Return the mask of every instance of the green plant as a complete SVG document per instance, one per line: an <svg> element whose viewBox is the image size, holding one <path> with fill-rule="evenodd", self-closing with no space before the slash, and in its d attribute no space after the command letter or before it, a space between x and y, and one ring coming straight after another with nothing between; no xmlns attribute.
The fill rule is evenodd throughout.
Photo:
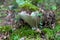
<svg viewBox="0 0 60 40"><path fill-rule="evenodd" d="M25 26L20 29L18 29L13 32L12 33L10 36L11 40L14 40L14 38L18 39L25 36L28 37L35 37L40 33L38 33L26 26ZM14 36L19 36L17 38ZM37 39L38 39L38 38L37 37Z"/></svg>
<svg viewBox="0 0 60 40"><path fill-rule="evenodd" d="M60 24L57 24L54 30L55 32L59 32L60 30Z"/></svg>
<svg viewBox="0 0 60 40"><path fill-rule="evenodd" d="M50 37L54 37L54 31L50 29L46 28L45 27L42 31L46 32L46 35L47 39L52 38Z"/></svg>
<svg viewBox="0 0 60 40"><path fill-rule="evenodd" d="M12 28L9 26L0 26L0 31L1 33L10 31Z"/></svg>
<svg viewBox="0 0 60 40"><path fill-rule="evenodd" d="M60 35L58 34L55 35L55 40L60 40Z"/></svg>
<svg viewBox="0 0 60 40"><path fill-rule="evenodd" d="M30 0L16 0L16 1L20 8L23 8L32 10L36 11L34 10L38 10L38 7L32 4Z"/></svg>

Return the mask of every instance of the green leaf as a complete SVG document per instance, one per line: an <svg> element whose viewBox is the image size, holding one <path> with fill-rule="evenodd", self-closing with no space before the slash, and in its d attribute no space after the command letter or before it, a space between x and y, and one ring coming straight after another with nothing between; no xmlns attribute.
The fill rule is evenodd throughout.
<svg viewBox="0 0 60 40"><path fill-rule="evenodd" d="M32 1L28 0L16 0L17 4L20 6L25 4L26 3L30 3Z"/></svg>
<svg viewBox="0 0 60 40"><path fill-rule="evenodd" d="M50 7L53 9L51 10L56 10L58 8L54 5Z"/></svg>
<svg viewBox="0 0 60 40"><path fill-rule="evenodd" d="M60 30L60 25L56 25L55 29L54 30L54 31L59 32Z"/></svg>
<svg viewBox="0 0 60 40"><path fill-rule="evenodd" d="M14 40L18 40L20 38L17 36L18 35L14 36Z"/></svg>
<svg viewBox="0 0 60 40"><path fill-rule="evenodd" d="M16 1L20 8L28 9L33 10L34 10L34 11L38 9L38 7L36 7L36 6L32 4L30 0L16 0Z"/></svg>
<svg viewBox="0 0 60 40"><path fill-rule="evenodd" d="M16 0L16 1L18 5L22 5L26 3L25 2L24 0Z"/></svg>
<svg viewBox="0 0 60 40"><path fill-rule="evenodd" d="M42 13L39 13L38 16L42 16Z"/></svg>

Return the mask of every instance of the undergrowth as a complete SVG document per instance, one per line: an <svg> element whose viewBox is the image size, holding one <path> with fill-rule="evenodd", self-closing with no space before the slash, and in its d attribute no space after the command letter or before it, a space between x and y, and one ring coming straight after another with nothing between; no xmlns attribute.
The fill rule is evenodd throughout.
<svg viewBox="0 0 60 40"><path fill-rule="evenodd" d="M13 30L14 29L9 26L2 26L4 27L0 26L0 33L6 32L10 32L8 31L12 30L12 33L10 35L10 40L18 40L23 37L26 37L26 40L33 40L31 39L40 40L41 38L41 37L40 33L37 32L31 29L30 27L26 26L20 28L13 31ZM46 38L49 40L49 38L52 38L60 40L59 39L58 35L57 37L55 37L57 32L60 32L60 24L57 24L55 28L53 29L45 28L41 30L46 32Z"/></svg>

